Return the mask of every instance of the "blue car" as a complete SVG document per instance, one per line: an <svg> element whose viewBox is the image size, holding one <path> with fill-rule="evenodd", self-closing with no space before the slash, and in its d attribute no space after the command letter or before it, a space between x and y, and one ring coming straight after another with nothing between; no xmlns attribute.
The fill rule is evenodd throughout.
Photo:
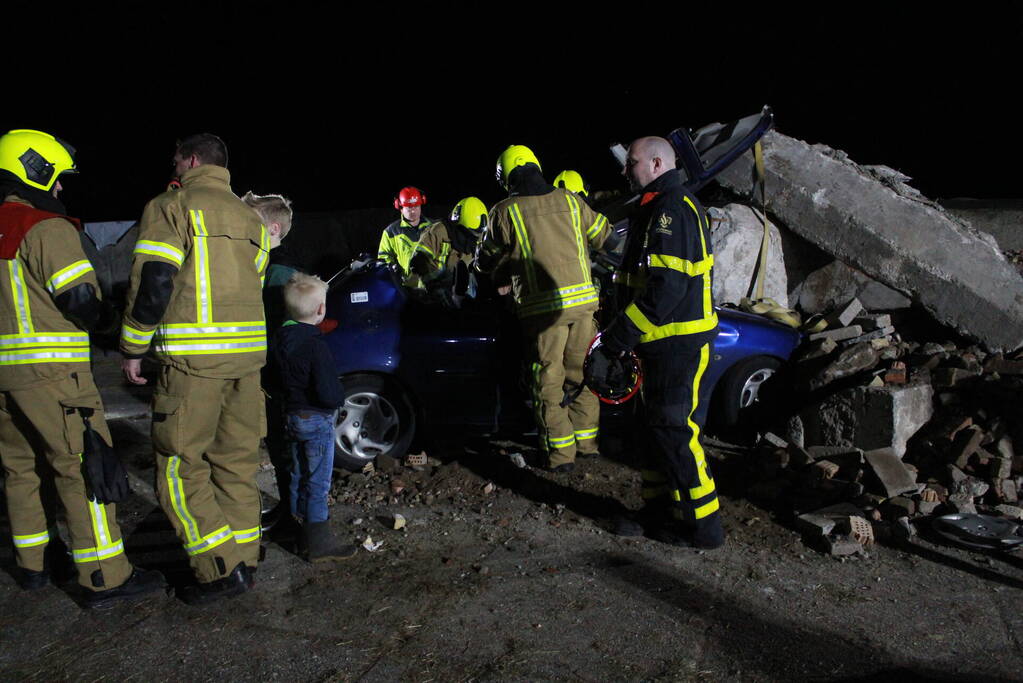
<svg viewBox="0 0 1023 683"><path fill-rule="evenodd" d="M387 265L371 260L358 261L333 279L328 297L328 317L341 324L326 336L347 395L336 424L336 463L358 469L381 454L403 455L417 434L429 430L442 434L493 434L505 431L521 433L535 429L520 382L520 338L514 316L505 299L490 297L453 310L425 297L421 291L403 289ZM787 360L801 340L796 330L755 315L719 307L719 329L712 360L702 385L707 392L698 403L718 425L733 426L756 401L760 387ZM759 113L728 124L712 124L693 132L680 128L666 136L674 146L689 189L696 192L753 145L773 124L773 113L766 107ZM612 155L624 165L625 147L617 144L611 148ZM617 207L627 216L628 200ZM618 224L623 232L629 228L626 220Z"/></svg>
<svg viewBox="0 0 1023 683"><path fill-rule="evenodd" d="M416 435L430 431L441 434L474 435L533 430L532 415L520 385L520 342L514 315L496 299L454 309L428 297L422 291L403 288L389 265L366 259L339 273L331 282L327 303L327 317L339 325L325 336L347 396L336 423L336 461L340 467L360 468L382 454L403 456ZM724 423L730 423L756 401L759 388L793 352L801 337L795 330L762 317L723 308L718 310L720 325L714 353L704 384L712 398L709 403Z"/></svg>

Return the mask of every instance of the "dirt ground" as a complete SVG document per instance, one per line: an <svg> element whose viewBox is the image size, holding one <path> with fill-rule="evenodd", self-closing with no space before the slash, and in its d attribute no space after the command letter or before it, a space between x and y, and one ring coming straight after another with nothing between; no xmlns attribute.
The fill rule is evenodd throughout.
<svg viewBox="0 0 1023 683"><path fill-rule="evenodd" d="M286 540L268 542L255 591L204 609L188 607L169 594L99 612L84 611L74 602L74 585L21 593L8 572L0 572L0 677L4 680L300 680L307 681L642 680L689 681L751 680L1021 680L1023 564L1018 557L958 550L920 538L900 547L874 547L867 556L841 560L810 551L787 523L744 499L748 453L720 444L711 449L729 535L725 548L708 552L684 551L649 540L617 538L607 531L606 517L619 508L638 506L638 474L623 459L586 460L569 476L514 466L508 452L532 453L516 442L468 442L432 447L430 463L418 471L396 464L368 474L337 475L331 519L338 534L361 543L367 535L383 545L343 563L312 566L293 555ZM115 440L130 462L136 494L119 512L130 557L141 566L163 569L173 585L187 580L187 563L151 493L153 474L145 418L114 421ZM405 529L393 530L394 512L407 518ZM13 553L5 547L0 564L11 568Z"/></svg>

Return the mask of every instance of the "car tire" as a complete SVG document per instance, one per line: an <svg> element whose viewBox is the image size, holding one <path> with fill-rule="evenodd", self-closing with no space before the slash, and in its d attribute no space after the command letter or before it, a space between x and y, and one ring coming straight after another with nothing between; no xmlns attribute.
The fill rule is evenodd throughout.
<svg viewBox="0 0 1023 683"><path fill-rule="evenodd" d="M349 375L341 378L346 402L339 408L335 421L335 466L355 471L360 470L381 454L400 459L405 455L415 433L415 413L407 396L396 383L384 377L375 375Z"/></svg>
<svg viewBox="0 0 1023 683"><path fill-rule="evenodd" d="M781 366L781 361L773 356L760 355L743 359L730 368L719 381L714 396L714 423L723 428L733 428L741 423L745 415L755 410L760 388Z"/></svg>

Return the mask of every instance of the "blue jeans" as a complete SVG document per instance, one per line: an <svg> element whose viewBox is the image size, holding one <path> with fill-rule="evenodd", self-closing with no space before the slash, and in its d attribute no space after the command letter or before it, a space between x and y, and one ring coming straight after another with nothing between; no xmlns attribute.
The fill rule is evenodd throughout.
<svg viewBox="0 0 1023 683"><path fill-rule="evenodd" d="M288 444L292 457L290 490L291 494L290 507L292 515L308 523L323 522L329 518L327 498L332 478L334 450L334 415L305 410L296 412L289 412L286 419Z"/></svg>

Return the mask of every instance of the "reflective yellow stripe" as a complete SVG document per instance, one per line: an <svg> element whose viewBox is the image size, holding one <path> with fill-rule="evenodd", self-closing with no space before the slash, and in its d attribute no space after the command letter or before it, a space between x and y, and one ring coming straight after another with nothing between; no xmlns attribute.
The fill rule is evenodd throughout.
<svg viewBox="0 0 1023 683"><path fill-rule="evenodd" d="M694 375L692 386L692 407L687 418L687 422L692 434L689 444L690 450L694 457L700 485L689 490L690 499L694 501L715 492L715 485L713 479L708 476L705 454L699 439L700 433L700 426L691 419L698 407L700 382L709 363L709 344L704 344L700 350L700 357L697 369Z"/></svg>
<svg viewBox="0 0 1023 683"><path fill-rule="evenodd" d="M83 346L87 348L89 343L88 334L83 332L63 332L61 333L48 333L32 335L14 334L0 335L0 350L27 348L42 346L53 347L78 347Z"/></svg>
<svg viewBox="0 0 1023 683"><path fill-rule="evenodd" d="M210 534L184 546L186 553L190 556L198 555L213 549L233 538L233 533L230 527L226 525Z"/></svg>
<svg viewBox="0 0 1023 683"><path fill-rule="evenodd" d="M587 231L587 238L591 240L597 236L603 228L607 221L606 217L602 214L598 214L596 221L591 225Z"/></svg>
<svg viewBox="0 0 1023 683"><path fill-rule="evenodd" d="M212 321L210 293L210 281L209 258L207 239L208 233L204 223L204 214L202 210L189 210L195 238L195 246L194 250L197 317L198 323L208 323Z"/></svg>
<svg viewBox="0 0 1023 683"><path fill-rule="evenodd" d="M625 312L627 316L642 332L640 343L645 343L673 336L678 336L699 333L713 329L718 323L717 313L712 311L710 316L691 321L670 323L660 326L653 325L638 308L634 302L626 307Z"/></svg>
<svg viewBox="0 0 1023 683"><path fill-rule="evenodd" d="M72 549L72 555L74 563L86 563L100 561L124 553L123 540L119 540L111 544L82 549Z"/></svg>
<svg viewBox="0 0 1023 683"><path fill-rule="evenodd" d="M587 251L586 242L581 229L581 224L580 211L577 198L571 193L567 193L566 196L570 209L573 231L577 246L577 253L581 274L584 282L591 283L591 276L590 263Z"/></svg>
<svg viewBox="0 0 1023 683"><path fill-rule="evenodd" d="M270 240L265 225L261 224L260 243L260 247L254 260L258 273L262 273L267 264L270 247Z"/></svg>
<svg viewBox="0 0 1023 683"><path fill-rule="evenodd" d="M31 308L19 259L16 255L14 259L8 261L8 267L14 306L17 313L18 331L22 334L29 334L34 332L31 316Z"/></svg>
<svg viewBox="0 0 1023 683"><path fill-rule="evenodd" d="M165 474L168 486L168 491L175 514L183 526L186 537L190 543L195 543L201 540L199 536L198 525L188 509L183 484L179 476L180 457L172 456L167 459Z"/></svg>
<svg viewBox="0 0 1023 683"><path fill-rule="evenodd" d="M159 257L170 261L180 268L184 258L184 253L176 247L168 243L149 240L137 240L134 250L134 254L142 254Z"/></svg>
<svg viewBox="0 0 1023 683"><path fill-rule="evenodd" d="M528 290L533 293L538 289L534 267L531 245L529 241L527 230L521 215L521 212L517 204L513 203L508 206L508 211L516 234L516 238L521 251L526 277Z"/></svg>
<svg viewBox="0 0 1023 683"><path fill-rule="evenodd" d="M696 508L694 514L695 519L701 519L710 515L718 510L720 506L719 499L715 497L712 501Z"/></svg>
<svg viewBox="0 0 1023 683"><path fill-rule="evenodd" d="M46 544L50 539L50 535L48 531L44 531L36 534L16 535L12 535L15 548L24 548L35 547Z"/></svg>
<svg viewBox="0 0 1023 683"><path fill-rule="evenodd" d="M565 437L554 437L548 436L548 443L551 448L560 448L569 446L575 444L575 438L573 434Z"/></svg>
<svg viewBox="0 0 1023 683"><path fill-rule="evenodd" d="M212 337L253 336L265 332L266 326L264 321L246 321L242 322L233 322L198 326L193 323L172 323L160 325L158 329L161 337L168 338L189 337L193 336Z"/></svg>
<svg viewBox="0 0 1023 683"><path fill-rule="evenodd" d="M260 527L254 527L254 528L236 531L233 531L233 535L236 543L245 543L259 540L261 531Z"/></svg>
<svg viewBox="0 0 1023 683"><path fill-rule="evenodd" d="M156 331L155 328L148 331L139 330L123 323L122 330L121 339L132 344L148 345L151 341Z"/></svg>
<svg viewBox="0 0 1023 683"><path fill-rule="evenodd" d="M79 260L53 274L46 283L47 290L52 294L58 289L73 281L89 272L95 271L92 265L88 260Z"/></svg>
<svg viewBox="0 0 1023 683"><path fill-rule="evenodd" d="M693 277L709 272L713 268L714 258L712 255L694 263L674 256L659 254L650 254L648 257L648 263L649 267L658 267L671 269Z"/></svg>
<svg viewBox="0 0 1023 683"><path fill-rule="evenodd" d="M520 306L517 312L520 317L525 317L574 307L596 302L600 299L596 291L576 297L568 298L546 304L542 304L525 307Z"/></svg>
<svg viewBox="0 0 1023 683"><path fill-rule="evenodd" d="M218 343L204 342L170 344L166 343L156 343L155 348L157 353L172 355L204 355L226 353L243 353L263 350L267 348L266 338L264 337L242 338L235 341Z"/></svg>
<svg viewBox="0 0 1023 683"><path fill-rule="evenodd" d="M14 351L6 353L0 353L0 366L45 363L90 362L90 351L87 343L79 350L65 348L55 349L39 348Z"/></svg>
<svg viewBox="0 0 1023 683"><path fill-rule="evenodd" d="M416 244L416 250L426 254L432 258L436 258L436 254L423 243L420 242Z"/></svg>
<svg viewBox="0 0 1023 683"><path fill-rule="evenodd" d="M575 431L574 434L577 441L593 439L598 436L598 428L592 429Z"/></svg>
<svg viewBox="0 0 1023 683"><path fill-rule="evenodd" d="M532 401L536 423L539 431L540 437L539 441L541 446L546 452L547 448L547 429L542 408L543 404L540 391L541 375L543 368L541 363L531 363L532 379L531 385L532 397Z"/></svg>

